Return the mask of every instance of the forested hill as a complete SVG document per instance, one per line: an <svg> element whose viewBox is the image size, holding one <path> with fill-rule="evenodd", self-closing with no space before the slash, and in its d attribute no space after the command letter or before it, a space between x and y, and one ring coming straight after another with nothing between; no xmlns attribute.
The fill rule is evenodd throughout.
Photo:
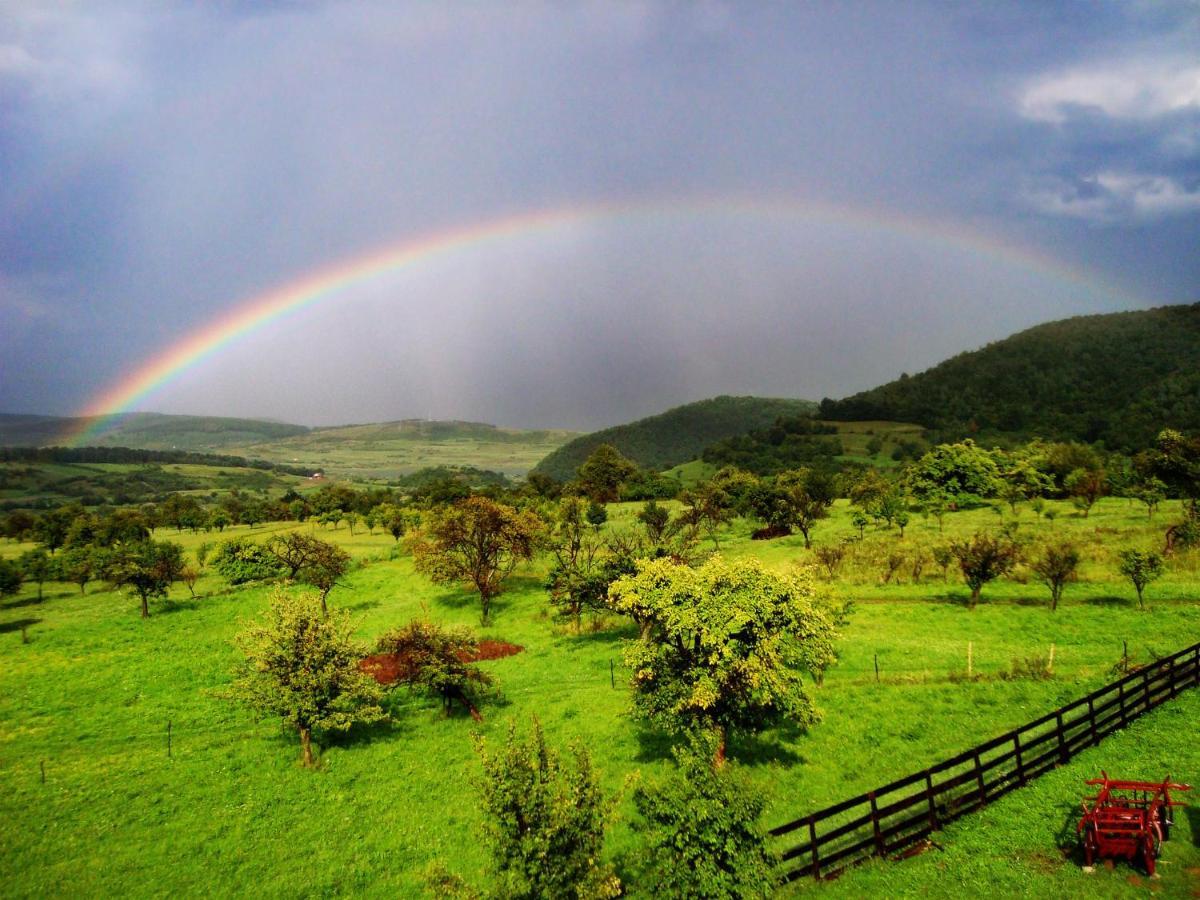
<svg viewBox="0 0 1200 900"><path fill-rule="evenodd" d="M777 418L812 414L816 407L812 401L775 398L722 396L673 408L657 415L576 438L549 454L532 470L563 480L569 479L597 446L606 443L613 445L623 454L645 467L667 468L699 457L706 447L718 441L773 424Z"/></svg>
<svg viewBox="0 0 1200 900"><path fill-rule="evenodd" d="M1162 427L1200 430L1200 304L1078 317L1042 324L971 352L960 354L926 371L838 401L822 400L820 418L845 421L880 419L916 422L947 437L974 433L1104 442L1113 449L1134 450L1145 446Z"/></svg>

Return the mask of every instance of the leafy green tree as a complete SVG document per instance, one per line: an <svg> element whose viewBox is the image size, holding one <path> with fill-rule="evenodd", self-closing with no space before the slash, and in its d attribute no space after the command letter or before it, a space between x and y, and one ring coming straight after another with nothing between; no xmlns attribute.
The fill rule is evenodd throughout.
<svg viewBox="0 0 1200 900"><path fill-rule="evenodd" d="M442 702L445 714L449 715L453 705L458 702L477 721L482 721L477 706L480 692L494 683L493 677L468 661L477 657L478 642L468 628L446 628L428 619L415 619L406 626L383 635L376 644L376 653L392 654L401 662L402 682L426 690Z"/></svg>
<svg viewBox="0 0 1200 900"><path fill-rule="evenodd" d="M577 482L582 493L595 503L603 504L618 501L621 485L634 475L638 468L636 464L622 455L616 448L609 444L600 444L579 468L577 474Z"/></svg>
<svg viewBox="0 0 1200 900"><path fill-rule="evenodd" d="M276 578L283 572L278 557L265 546L245 538L234 538L219 543L212 557L213 568L231 585Z"/></svg>
<svg viewBox="0 0 1200 900"><path fill-rule="evenodd" d="M521 561L531 561L543 532L542 522L532 512L522 511L480 496L472 496L444 509L432 513L428 525L411 538L415 568L437 583L464 583L474 588L480 595L482 619L485 624L490 621L491 601L501 592L503 582Z"/></svg>
<svg viewBox="0 0 1200 900"><path fill-rule="evenodd" d="M1019 504L1044 496L1054 489L1054 484L1051 476L1038 468L1037 458L1028 454L997 454L1001 467L1000 476L1001 482L999 494L1015 515Z"/></svg>
<svg viewBox="0 0 1200 900"><path fill-rule="evenodd" d="M1108 484L1105 470L1099 469L1077 469L1068 474L1064 482L1064 488L1076 506L1083 512L1083 516L1087 518L1091 508L1107 492Z"/></svg>
<svg viewBox="0 0 1200 900"><path fill-rule="evenodd" d="M658 505L655 500L649 500L644 505L642 509L637 512L636 517L646 530L648 537L654 543L660 542L670 523L670 513L668 509Z"/></svg>
<svg viewBox="0 0 1200 900"><path fill-rule="evenodd" d="M869 523L868 515L862 510L857 509L852 512L851 521L852 525L858 530L860 541L864 536L865 528Z"/></svg>
<svg viewBox="0 0 1200 900"><path fill-rule="evenodd" d="M19 566L10 560L0 557L0 597L11 596L19 593L23 580L23 574Z"/></svg>
<svg viewBox="0 0 1200 900"><path fill-rule="evenodd" d="M1143 593L1147 585L1160 577L1164 571L1164 561L1161 555L1152 551L1141 551L1134 548L1120 552L1119 572L1130 579L1136 591L1140 607L1144 607Z"/></svg>
<svg viewBox="0 0 1200 900"><path fill-rule="evenodd" d="M327 595L348 570L351 559L349 554L338 546L302 532L294 531L275 536L264 545L267 552L274 556L280 568L289 580L297 580L315 587L319 590L323 609L325 609Z"/></svg>
<svg viewBox="0 0 1200 900"><path fill-rule="evenodd" d="M32 530L34 540L40 543L52 554L65 544L66 538L75 519L86 515L81 507L75 506L67 506L50 510L38 516Z"/></svg>
<svg viewBox="0 0 1200 900"><path fill-rule="evenodd" d="M610 898L620 896L621 884L611 869L600 862L605 826L610 804L603 795L588 752L579 742L573 746L574 765L567 768L547 745L540 724L535 717L528 742L519 738L514 724L510 724L506 745L498 753L491 753L481 738L475 738L483 772L479 784L485 832L493 860L496 893L501 897L534 900L554 898Z"/></svg>
<svg viewBox="0 0 1200 900"><path fill-rule="evenodd" d="M1160 503L1166 499L1166 492L1167 486L1158 478L1151 476L1135 483L1132 488L1131 495L1145 505L1148 513L1148 517L1152 519Z"/></svg>
<svg viewBox="0 0 1200 900"><path fill-rule="evenodd" d="M711 748L696 740L689 748L675 747L676 770L670 775L634 790L634 803L642 819L635 827L642 837L640 885L654 898L741 898L773 896L776 885L775 860L770 852L760 822L767 795L734 766L713 767Z"/></svg>
<svg viewBox="0 0 1200 900"><path fill-rule="evenodd" d="M107 556L104 568L104 576L115 588L130 587L140 598L142 618L149 618L149 598L165 598L171 584L180 579L185 565L181 545L168 541L145 540L141 542L121 545L112 549Z"/></svg>
<svg viewBox="0 0 1200 900"><path fill-rule="evenodd" d="M598 561L604 545L586 520L587 506L580 497L563 497L554 511L545 543L554 560L546 584L551 603L580 630L583 610L590 608L600 608L607 594L607 588L611 579Z"/></svg>
<svg viewBox="0 0 1200 900"><path fill-rule="evenodd" d="M404 509L394 504L386 503L375 507L375 516L378 524L398 541L406 533L407 523Z"/></svg>
<svg viewBox="0 0 1200 900"><path fill-rule="evenodd" d="M932 495L944 495L957 507L977 505L987 498L996 496L1001 486L1000 472L995 453L979 448L970 438L958 443L937 445L908 468L905 474L905 485L919 505Z"/></svg>
<svg viewBox="0 0 1200 900"><path fill-rule="evenodd" d="M313 734L347 731L355 725L385 721L388 717L381 706L382 690L374 679L360 670L361 651L352 638L354 627L345 611L326 614L316 596L276 591L264 619L249 623L234 641L245 657L226 695L263 715L274 715L299 734L304 767L315 766L312 744Z"/></svg>
<svg viewBox="0 0 1200 900"><path fill-rule="evenodd" d="M22 553L17 559L17 564L23 575L24 580L36 583L38 588L37 601L42 602L44 597L43 590L44 582L54 580L56 572L56 566L47 550L41 547L36 547Z"/></svg>
<svg viewBox="0 0 1200 900"><path fill-rule="evenodd" d="M592 501L588 506L585 515L588 522L597 533L607 521L608 517L607 508L601 503Z"/></svg>
<svg viewBox="0 0 1200 900"><path fill-rule="evenodd" d="M806 549L811 547L811 532L817 521L826 517L835 497L834 484L829 477L809 469L792 469L780 473L775 480L777 487L783 492L787 513L787 524L799 530L804 537Z"/></svg>
<svg viewBox="0 0 1200 900"><path fill-rule="evenodd" d="M978 531L970 539L951 541L951 550L958 562L965 580L971 591L969 608L974 609L978 602L983 585L1010 571L1017 562L1019 551L1015 542L1003 535L996 535L983 531Z"/></svg>
<svg viewBox="0 0 1200 900"><path fill-rule="evenodd" d="M1077 548L1069 542L1047 544L1030 566L1040 581L1048 587L1051 593L1051 611L1056 610L1066 583L1074 579L1080 562L1080 555Z"/></svg>
<svg viewBox="0 0 1200 900"><path fill-rule="evenodd" d="M719 529L733 519L736 501L732 494L714 480L710 480L691 490L681 491L679 498L684 506L683 521L689 526L704 531L713 542L715 549L720 550Z"/></svg>
<svg viewBox="0 0 1200 900"><path fill-rule="evenodd" d="M98 564L98 558L94 548L87 546L75 546L63 551L58 561L59 575L61 580L78 585L82 594L86 594L86 584L93 579L96 573Z"/></svg>
<svg viewBox="0 0 1200 900"><path fill-rule="evenodd" d="M818 677L835 659L838 613L816 592L809 574L778 574L751 560L727 563L716 556L695 570L665 559L639 562L636 574L618 579L608 589L613 608L645 623L643 637L629 646L624 657L634 673L634 709L648 720L671 731L708 730L716 735L717 759L723 761L727 733L731 730L759 731L787 720L802 725L817 721L818 712L804 688L799 669Z"/></svg>

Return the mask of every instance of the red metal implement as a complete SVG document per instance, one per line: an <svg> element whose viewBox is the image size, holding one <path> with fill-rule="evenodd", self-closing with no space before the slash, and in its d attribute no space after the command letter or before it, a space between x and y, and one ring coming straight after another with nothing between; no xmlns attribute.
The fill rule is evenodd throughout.
<svg viewBox="0 0 1200 900"><path fill-rule="evenodd" d="M1171 808L1186 805L1171 798L1170 793L1191 790L1189 785L1170 782L1169 777L1161 783L1113 780L1102 770L1100 778L1087 781L1088 785L1100 786L1097 795L1082 801L1083 815L1076 830L1082 837L1087 866L1091 866L1097 858L1124 858L1132 861L1140 856L1148 875L1153 876L1161 842L1169 837Z"/></svg>

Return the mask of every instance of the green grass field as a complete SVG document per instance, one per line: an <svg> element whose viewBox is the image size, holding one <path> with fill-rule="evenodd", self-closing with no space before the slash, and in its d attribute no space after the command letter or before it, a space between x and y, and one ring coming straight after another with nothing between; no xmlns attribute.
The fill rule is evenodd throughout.
<svg viewBox="0 0 1200 900"><path fill-rule="evenodd" d="M503 698L484 705L482 726L403 691L394 696L395 723L327 746L319 772L300 769L295 737L214 695L231 678L238 621L265 609L270 587L229 590L212 574L200 580L195 601L181 584L141 622L135 597L53 583L39 605L32 585L0 608L0 894L16 897L53 895L422 894L426 868L436 861L482 885L487 858L478 836L471 732L499 741L509 721L539 716L553 746L581 738L593 753L607 791L623 793L605 850L627 880L633 813L627 779L667 769L669 740L629 717L620 643L635 631L618 619L576 636L549 616L541 561L513 579L486 634L524 646L520 655L483 664L499 679ZM1135 660L1200 641L1196 552L1178 556L1138 610L1132 588L1113 574L1116 547L1155 545L1176 505L1152 521L1125 501L1105 500L1085 520L1060 503L1053 523L1022 512L1018 533L1071 535L1091 558L1055 613L1048 611L1045 588L1023 575L986 586L980 607L969 612L962 580L928 566L917 581L880 584L879 559L1000 522L989 509L951 514L940 534L935 522L915 518L903 539L870 529L830 588L856 602L840 647L842 659L815 692L824 720L806 732L781 731L733 742L731 753L770 794L766 825L784 822L932 763L1056 707L1110 679L1125 642ZM1200 781L1200 746L1194 739L1200 691L1159 710L1047 777L937 835L940 850L901 863L871 863L829 884L795 884L789 893L840 896L1141 896L1140 871L1123 864L1085 877L1064 850L1073 846L1064 828L1084 791L1082 781L1102 767L1122 776ZM352 612L364 641L421 613L449 623L477 624L475 596L429 584L387 537L342 529L316 532L343 545L361 562L329 601ZM1182 816L1154 886L1161 896L1190 897L1200 887L1197 819ZM750 524L738 521L722 537L723 552L785 568L813 561L799 536L766 543L749 541ZM1045 655L1056 646L1053 679L1002 679L1015 659ZM854 532L844 502L813 533L818 545ZM629 527L637 505L613 506L609 528ZM159 532L190 549L215 536ZM280 525L226 531L264 537ZM968 642L978 680L964 680ZM23 546L0 542L0 554L15 555Z"/></svg>

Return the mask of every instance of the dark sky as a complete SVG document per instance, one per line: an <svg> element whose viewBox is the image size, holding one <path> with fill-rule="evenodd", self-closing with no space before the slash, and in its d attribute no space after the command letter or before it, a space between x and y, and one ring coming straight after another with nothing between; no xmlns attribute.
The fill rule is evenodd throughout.
<svg viewBox="0 0 1200 900"><path fill-rule="evenodd" d="M520 426L600 427L718 393L841 397L1040 322L1069 315L1200 300L1200 12L1195 2L727 3L70 3L0 0L0 411L72 414L186 336L220 321L252 297L375 249L545 209L580 210L560 226L461 247L363 282L229 344L137 401L138 409L264 417L319 424L429 416Z"/></svg>

